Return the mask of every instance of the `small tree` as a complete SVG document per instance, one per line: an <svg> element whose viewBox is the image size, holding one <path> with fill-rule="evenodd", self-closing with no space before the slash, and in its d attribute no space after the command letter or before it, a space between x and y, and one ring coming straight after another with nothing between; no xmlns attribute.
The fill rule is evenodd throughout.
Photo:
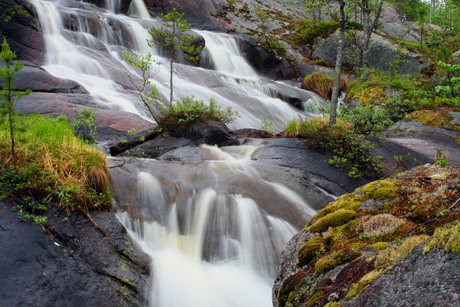
<svg viewBox="0 0 460 307"><path fill-rule="evenodd" d="M338 101L338 97L340 89L340 85L341 71L343 59L344 50L345 42L345 33L346 19L344 10L345 4L346 4L344 0L339 0L340 20L340 25L339 44L336 61L334 76L334 82L331 101L331 105L329 122L329 126L332 126L336 124L337 109Z"/></svg>
<svg viewBox="0 0 460 307"><path fill-rule="evenodd" d="M162 18L167 21L166 26L170 28L170 32L162 27L158 28L152 27L152 31L148 32L155 38L149 41L149 45L152 46L158 44L164 47L169 52L170 62L170 103L173 103L173 85L174 63L176 52L179 48L183 51L185 56L190 60L194 61L198 61L199 57L192 54L195 52L200 52L201 47L197 48L192 44L195 38L192 34L192 36L182 35L192 26L184 19L182 19L184 13L181 14L174 9L168 14L161 14Z"/></svg>
<svg viewBox="0 0 460 307"><path fill-rule="evenodd" d="M22 91L16 91L14 85L14 75L21 70L25 66L16 60L16 53L11 50L5 38L2 44L2 50L0 53L0 60L6 63L5 68L0 69L0 76L3 80L3 87L0 93L0 99L3 101L0 105L0 119L4 121L5 117L9 124L11 143L11 148L13 165L15 165L15 138L14 134L17 112L14 108L14 97L19 99L26 95L28 95L32 92L30 90Z"/></svg>

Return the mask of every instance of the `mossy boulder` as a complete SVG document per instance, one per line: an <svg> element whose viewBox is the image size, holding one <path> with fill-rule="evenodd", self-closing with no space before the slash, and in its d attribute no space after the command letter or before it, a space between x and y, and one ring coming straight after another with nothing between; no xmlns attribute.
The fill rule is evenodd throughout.
<svg viewBox="0 0 460 307"><path fill-rule="evenodd" d="M443 249L447 252L451 252L458 253L460 252L460 219L450 224L436 229L432 239L425 245L423 252L425 254L429 253L432 249Z"/></svg>
<svg viewBox="0 0 460 307"><path fill-rule="evenodd" d="M325 251L325 240L324 238L320 236L316 236L301 246L298 252L297 259L298 257L298 262L300 266L303 266L307 264L318 255Z"/></svg>
<svg viewBox="0 0 460 307"><path fill-rule="evenodd" d="M401 182L397 181L383 180L379 180L372 182L357 190L362 192L362 201L366 201L370 199L395 199L398 195L398 191L401 186Z"/></svg>
<svg viewBox="0 0 460 307"><path fill-rule="evenodd" d="M315 273L322 273L330 270L340 265L351 261L355 259L360 256L360 251L346 251L338 250L340 251L335 251L321 258L316 262L315 267Z"/></svg>
<svg viewBox="0 0 460 307"><path fill-rule="evenodd" d="M341 209L337 211L332 213L331 213L320 219L315 222L314 224L307 228L308 231L314 233L320 233L326 231L330 227L336 227L341 226L347 223L355 217L357 213L353 210Z"/></svg>

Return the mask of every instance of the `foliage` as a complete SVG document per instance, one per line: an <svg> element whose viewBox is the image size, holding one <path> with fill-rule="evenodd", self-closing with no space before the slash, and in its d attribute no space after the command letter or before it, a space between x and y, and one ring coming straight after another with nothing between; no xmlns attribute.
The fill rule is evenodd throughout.
<svg viewBox="0 0 460 307"><path fill-rule="evenodd" d="M264 130L270 133L274 133L273 125L273 121L268 121L263 115L262 118L262 130Z"/></svg>
<svg viewBox="0 0 460 307"><path fill-rule="evenodd" d="M195 39L193 35L189 36L182 34L185 32L191 27L183 17L184 13L180 13L173 9L173 11L167 14L161 13L161 17L167 22L166 27L170 27L170 32L162 27L158 28L154 27L148 32L152 35L153 39L148 41L150 46L159 45L165 48L169 52L170 68L170 103L173 103L173 85L174 63L177 50L181 50L186 58L195 62L200 58L195 53L200 51L202 47L196 47L192 44Z"/></svg>
<svg viewBox="0 0 460 307"><path fill-rule="evenodd" d="M109 186L107 163L103 154L90 146L83 140L75 136L73 127L69 125L64 117L56 119L35 115L25 117L19 117L18 121L25 129L18 132L17 161L16 165L9 166L7 162L12 159L11 153L7 150L8 137L5 122L0 127L0 159L5 162L0 167L0 186L2 191L1 198L10 198L14 195L22 195L37 198L44 202L56 202L59 209L66 211L72 211L105 210L111 208L111 194Z"/></svg>
<svg viewBox="0 0 460 307"><path fill-rule="evenodd" d="M389 117L388 110L384 108L376 106L377 107L365 107L362 102L358 102L357 106L353 109L349 109L348 107L342 107L340 113L339 117L343 120L354 124L354 129L357 133L364 134L372 134L381 132L393 123Z"/></svg>
<svg viewBox="0 0 460 307"><path fill-rule="evenodd" d="M93 110L95 109L87 108L83 108L78 111L75 108L74 110L73 126L76 131L81 138L90 142L94 142L94 140L97 129L95 125L95 121L96 119Z"/></svg>
<svg viewBox="0 0 460 307"><path fill-rule="evenodd" d="M135 67L139 68L142 74L141 81L141 85L137 84L132 78L130 78L131 82L135 88L138 92L142 101L147 109L154 120L158 123L161 115L161 111L163 107L161 103L159 91L156 87L150 80L152 76L152 64L160 64L154 60L151 54L149 53L145 55L139 55L137 61L134 56L124 52L123 56L125 61Z"/></svg>
<svg viewBox="0 0 460 307"><path fill-rule="evenodd" d="M159 125L165 129L165 131L170 131L193 121L206 120L204 119L216 120L220 120L225 123L231 122L239 116L238 112L234 111L229 107L224 110L219 106L215 100L211 98L208 105L200 100L196 100L192 97L188 97L182 101L178 101L164 109L164 113L160 121Z"/></svg>
<svg viewBox="0 0 460 307"><path fill-rule="evenodd" d="M445 63L441 61L438 61L437 64L441 71L441 72L445 74L445 78L444 83L445 85L436 86L436 92L438 93L442 92L452 97L456 97L460 96L460 64L451 64Z"/></svg>
<svg viewBox="0 0 460 307"><path fill-rule="evenodd" d="M298 128L298 135L306 139L306 145L313 149L320 150L332 150L333 156L329 162L330 165L343 168L349 171L349 177L369 177L381 174L382 166L376 159L372 157L371 152L374 146L362 136L351 130L351 124L340 121L335 125L331 127L327 126L329 121L315 118L306 120L302 120L296 125Z"/></svg>
<svg viewBox="0 0 460 307"><path fill-rule="evenodd" d="M15 151L15 132L17 120L17 112L14 108L14 99L17 98L19 99L26 95L28 95L32 92L30 90L24 91L16 91L14 84L14 75L24 68L24 65L17 61L15 52L11 50L5 38L2 44L2 50L0 53L0 60L5 62L6 66L3 68L0 67L0 78L3 79L3 86L0 92L0 101L4 101L0 105L0 122L6 119L8 123L10 136L12 160L14 166L16 158Z"/></svg>
<svg viewBox="0 0 460 307"><path fill-rule="evenodd" d="M268 23L268 18L264 11L260 8L256 8L255 12L258 24L260 30L259 32L262 38L259 41L260 46L270 52L272 52L281 57L284 57L286 54L286 47L283 42L273 37L270 33L271 27Z"/></svg>

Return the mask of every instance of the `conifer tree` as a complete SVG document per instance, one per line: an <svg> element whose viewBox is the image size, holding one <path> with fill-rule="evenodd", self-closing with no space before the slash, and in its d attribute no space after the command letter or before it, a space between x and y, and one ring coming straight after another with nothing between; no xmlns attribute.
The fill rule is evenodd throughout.
<svg viewBox="0 0 460 307"><path fill-rule="evenodd" d="M20 91L15 90L14 82L15 80L15 74L25 67L16 60L16 53L10 49L10 47L5 38L2 45L2 50L0 53L0 60L6 63L5 68L0 68L0 78L3 79L3 86L0 92L0 101L4 101L0 103L0 120L7 120L9 126L11 142L12 161L14 166L16 161L15 150L15 140L14 131L16 127L17 112L14 108L14 99L17 98L19 99L26 95L28 95L32 92L30 90Z"/></svg>

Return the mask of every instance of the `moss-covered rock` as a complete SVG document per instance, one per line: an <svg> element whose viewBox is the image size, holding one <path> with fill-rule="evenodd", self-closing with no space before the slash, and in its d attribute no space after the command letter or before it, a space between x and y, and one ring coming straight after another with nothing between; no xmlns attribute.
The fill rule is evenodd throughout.
<svg viewBox="0 0 460 307"><path fill-rule="evenodd" d="M301 246L298 252L297 259L298 257L299 265L303 266L307 264L313 259L320 254L325 251L325 240L324 238L320 236L316 236Z"/></svg>
<svg viewBox="0 0 460 307"><path fill-rule="evenodd" d="M383 250L389 247L390 244L387 242L378 242L376 243L375 243L371 245L371 249L375 251Z"/></svg>
<svg viewBox="0 0 460 307"><path fill-rule="evenodd" d="M371 199L395 199L398 195L398 190L401 185L402 184L398 181L382 180L378 180L368 184L359 190L363 192L362 201L365 201Z"/></svg>
<svg viewBox="0 0 460 307"><path fill-rule="evenodd" d="M318 260L315 265L315 273L322 273L330 270L340 265L353 260L360 256L360 252L356 251L335 251L327 255L326 255Z"/></svg>
<svg viewBox="0 0 460 307"><path fill-rule="evenodd" d="M340 209L338 211L331 213L320 219L315 222L314 224L307 228L307 230L313 233L320 233L326 231L330 227L335 227L343 225L347 223L355 217L357 213L353 210Z"/></svg>
<svg viewBox="0 0 460 307"><path fill-rule="evenodd" d="M423 252L425 255L434 249L443 249L447 252L452 252L456 253L460 252L460 219L450 224L436 229L432 239L425 245Z"/></svg>

